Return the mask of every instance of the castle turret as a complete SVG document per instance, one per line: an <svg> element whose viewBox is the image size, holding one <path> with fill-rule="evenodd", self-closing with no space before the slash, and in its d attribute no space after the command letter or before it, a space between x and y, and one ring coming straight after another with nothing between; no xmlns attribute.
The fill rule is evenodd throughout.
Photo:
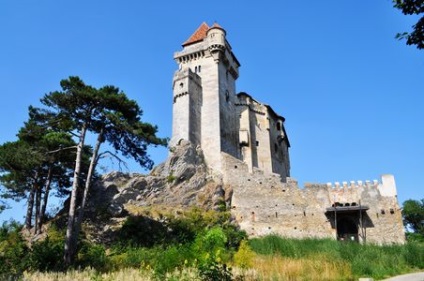
<svg viewBox="0 0 424 281"><path fill-rule="evenodd" d="M207 31L207 40L209 45L208 48L215 61L218 62L222 58L225 51L226 46L225 41L226 34L225 30L220 27L219 25L215 24Z"/></svg>
<svg viewBox="0 0 424 281"><path fill-rule="evenodd" d="M202 95L201 78L188 68L181 71L177 71L174 76L173 83L173 130L173 141L174 143L182 139L188 140L195 145L201 145L201 113Z"/></svg>

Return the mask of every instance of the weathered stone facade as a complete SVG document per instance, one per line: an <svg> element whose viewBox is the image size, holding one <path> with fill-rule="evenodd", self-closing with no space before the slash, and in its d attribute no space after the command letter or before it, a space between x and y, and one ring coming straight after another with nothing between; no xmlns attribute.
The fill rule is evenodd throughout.
<svg viewBox="0 0 424 281"><path fill-rule="evenodd" d="M204 22L198 29L183 45L183 50L174 54L174 58L179 67L174 76L173 83L173 134L171 145L182 139L188 140L194 144L202 147L208 165L218 171L222 169L223 162L219 152L223 152L244 161L248 164L250 171L254 168L259 168L267 172L280 174L284 180L289 174L289 163L288 150L289 144L284 127L284 118L276 114L271 107L260 103L245 93L236 94L236 86L235 82L238 77L238 69L240 65L225 37L226 33L221 27L216 24L209 28Z"/></svg>
<svg viewBox="0 0 424 281"><path fill-rule="evenodd" d="M297 182L290 177L289 142L284 125L285 118L280 116L268 105L262 104L246 93L236 93L236 81L238 77L240 64L236 58L226 38L226 31L216 24L210 27L204 22L183 45L183 50L174 54L174 58L179 67L174 76L173 83L173 134L170 145L176 145L182 138L202 148L206 164L213 172L222 176L225 192L232 195L229 203L234 218L247 233L253 236L275 233L285 236L298 238L313 237L330 237L377 243L403 243L405 240L400 208L398 204L394 177L390 175L382 176L381 182L373 181L326 184L311 184L302 189L298 187Z"/></svg>

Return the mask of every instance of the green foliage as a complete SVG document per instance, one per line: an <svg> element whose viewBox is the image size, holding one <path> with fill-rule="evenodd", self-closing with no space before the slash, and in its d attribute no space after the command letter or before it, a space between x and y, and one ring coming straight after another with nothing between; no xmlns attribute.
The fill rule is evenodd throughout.
<svg viewBox="0 0 424 281"><path fill-rule="evenodd" d="M55 226L51 225L49 228L45 239L34 243L28 256L29 263L28 265L28 269L34 271L39 271L43 272L50 271L57 271L63 269L63 254L64 232L58 230Z"/></svg>
<svg viewBox="0 0 424 281"><path fill-rule="evenodd" d="M63 269L62 257L63 259L63 238L61 241L57 241L51 240L47 237L46 239L40 242L36 242L32 247L31 253L29 257L30 262L29 263L31 270L35 270L43 272L48 271L57 271Z"/></svg>
<svg viewBox="0 0 424 281"><path fill-rule="evenodd" d="M230 281L232 280L232 276L231 269L225 264L220 263L214 260L210 260L206 263L203 263L198 267L202 280L209 281Z"/></svg>
<svg viewBox="0 0 424 281"><path fill-rule="evenodd" d="M234 255L234 261L235 265L243 269L251 268L253 265L253 261L255 254L251 248L249 247L248 242L247 240L243 240L242 242L241 240L240 246L238 250Z"/></svg>
<svg viewBox="0 0 424 281"><path fill-rule="evenodd" d="M160 279L166 275L166 273L171 272L175 269L184 267L189 261L193 261L194 255L186 245L173 245L163 249L157 248L155 257L152 264L150 265L153 269L157 277Z"/></svg>
<svg viewBox="0 0 424 281"><path fill-rule="evenodd" d="M176 176L174 176L173 172L174 172L172 169L167 177L167 183L172 183L176 180Z"/></svg>
<svg viewBox="0 0 424 281"><path fill-rule="evenodd" d="M410 266L415 268L424 269L424 243L410 242L405 245L402 249L402 254L405 258L406 263Z"/></svg>
<svg viewBox="0 0 424 281"><path fill-rule="evenodd" d="M424 235L420 234L422 233L407 232L406 234L406 238L408 242L413 242L424 243Z"/></svg>
<svg viewBox="0 0 424 281"><path fill-rule="evenodd" d="M419 201L417 200L406 200L403 204L403 211L402 211L404 223L407 227L409 227L415 232L420 234L424 237L424 199L423 199Z"/></svg>
<svg viewBox="0 0 424 281"><path fill-rule="evenodd" d="M161 221L154 220L150 218L142 216L132 216L128 217L118 234L120 245L147 247L152 247L156 245L161 245L166 246L174 244L186 244L194 241L197 234L202 233L206 230L216 226L220 226L224 232L227 238L226 243L226 247L236 251L240 242L247 237L245 232L239 230L237 226L229 223L230 216L228 212L204 211L196 207L194 207L178 216L172 215L162 215Z"/></svg>
<svg viewBox="0 0 424 281"><path fill-rule="evenodd" d="M406 32L400 33L396 35L396 39L405 39L407 45L415 45L419 49L424 49L424 16L422 16L417 22L416 24L412 26L413 30L411 33ZM403 14L408 15L422 15L424 12L424 1L420 0L393 0L394 7L402 11Z"/></svg>
<svg viewBox="0 0 424 281"><path fill-rule="evenodd" d="M119 239L119 243L122 245L144 247L153 247L154 245L163 244L172 242L166 238L172 238L169 235L168 228L163 224L155 220L142 216L131 216L126 219L123 225L118 234Z"/></svg>
<svg viewBox="0 0 424 281"><path fill-rule="evenodd" d="M0 279L3 280L17 276L21 275L23 271L27 268L28 262L28 257L27 255L29 250L24 241L20 233L22 225L14 221L4 222L0 228Z"/></svg>
<svg viewBox="0 0 424 281"><path fill-rule="evenodd" d="M130 246L122 248L118 246L118 247L112 249L112 253L108 257L109 266L109 270L116 270L126 268L137 268L149 265L150 268L150 264L154 259L157 251L155 248L147 249L149 248L131 247Z"/></svg>
<svg viewBox="0 0 424 281"><path fill-rule="evenodd" d="M192 247L197 254L198 265L198 269L203 280L231 280L232 278L231 269L227 267L230 257L225 248L227 238L223 229L217 226L205 232L204 234L198 235Z"/></svg>
<svg viewBox="0 0 424 281"><path fill-rule="evenodd" d="M106 251L103 245L94 244L85 242L79 251L76 265L82 268L86 268L91 267L97 269L95 270L103 271L106 269L107 263Z"/></svg>
<svg viewBox="0 0 424 281"><path fill-rule="evenodd" d="M144 217L129 217L124 224L119 234L121 246L116 248L110 257L111 263L120 268L131 266L141 266L145 268L152 269L154 273L160 280L164 280L166 275L175 270L195 266L203 280L231 280L231 271L226 265L231 259L233 252L237 250L240 241L246 237L245 233L240 231L234 226L229 223L229 214L212 211L205 212L198 208L193 208L177 216L164 216L160 222Z"/></svg>

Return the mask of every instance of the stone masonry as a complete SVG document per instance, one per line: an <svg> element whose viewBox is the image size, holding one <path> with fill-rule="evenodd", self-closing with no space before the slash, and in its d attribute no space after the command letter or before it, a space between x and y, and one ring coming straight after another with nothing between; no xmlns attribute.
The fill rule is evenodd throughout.
<svg viewBox="0 0 424 281"><path fill-rule="evenodd" d="M246 93L236 93L236 81L239 75L240 64L234 54L226 38L226 31L216 23L210 27L204 22L182 46L183 50L173 54L178 67L173 79L173 133L170 146L174 146L184 139L203 150L205 162L209 169L222 178L226 194L232 194L228 204L237 223L251 236L259 236L273 233L295 238L319 237L381 244L406 242L400 208L398 204L395 180L392 175L383 175L380 180L317 184L309 184L299 189L297 182L290 177L289 140L284 126L285 118L276 113L271 107L258 101Z"/></svg>

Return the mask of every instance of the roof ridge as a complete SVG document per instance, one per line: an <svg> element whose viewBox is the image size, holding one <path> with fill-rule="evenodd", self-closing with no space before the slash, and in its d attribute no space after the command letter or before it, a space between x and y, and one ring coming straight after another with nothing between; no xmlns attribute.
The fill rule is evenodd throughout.
<svg viewBox="0 0 424 281"><path fill-rule="evenodd" d="M184 47L191 44L201 41L206 37L206 34L207 32L210 28L207 24L206 22L203 22L189 38L189 39L185 41L182 45Z"/></svg>

